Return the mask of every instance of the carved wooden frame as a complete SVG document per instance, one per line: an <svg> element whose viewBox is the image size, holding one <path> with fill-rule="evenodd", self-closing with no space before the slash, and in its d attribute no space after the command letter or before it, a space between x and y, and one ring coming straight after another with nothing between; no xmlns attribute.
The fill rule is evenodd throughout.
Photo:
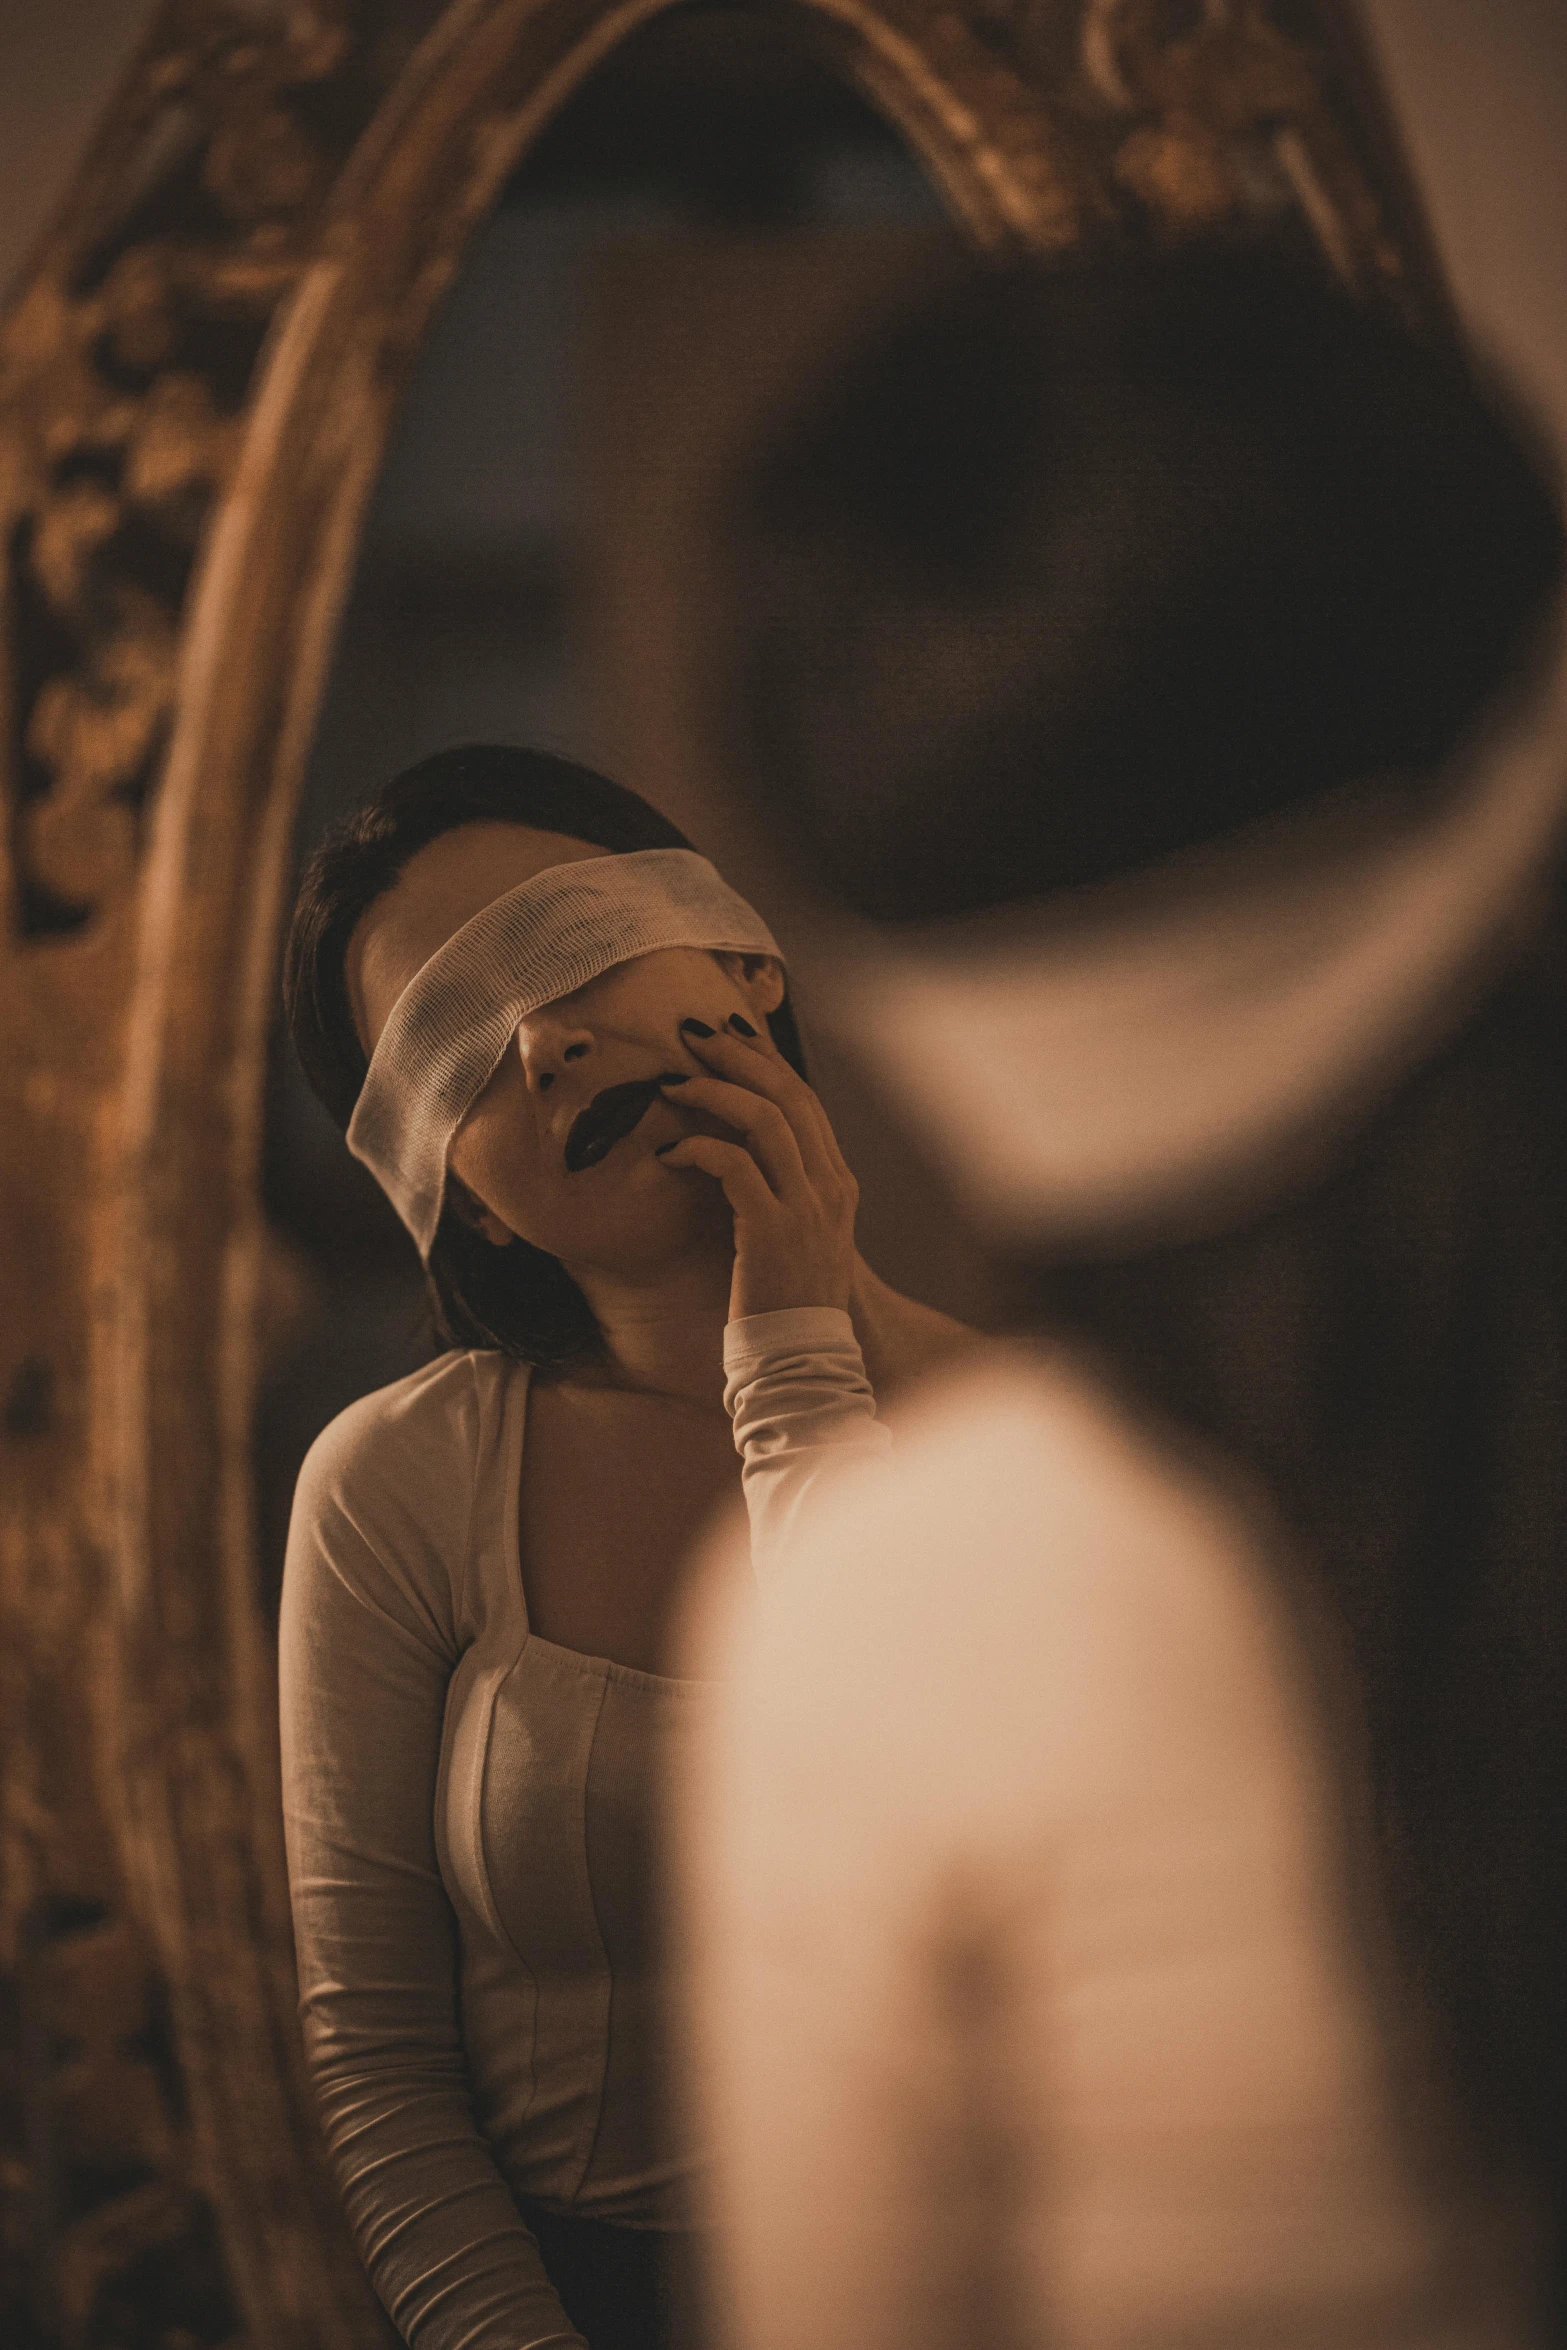
<svg viewBox="0 0 1567 2350"><path fill-rule="evenodd" d="M45 1829L104 1828L103 1905L137 1919L168 1995L189 2127L148 2160L164 2198L211 2201L245 2336L271 2349L384 2340L321 2168L297 2055L276 1801L270 1665L252 1568L250 1443L264 1231L256 1194L263 1070L295 803L364 511L400 386L470 234L535 132L597 61L668 0L327 0L167 0L0 335L0 484L9 544L0 772L7 793L4 1116L28 1149L4 1177L10 1228L29 1237L4 1291L12 1328L4 1420L17 1538L3 1601L25 1697L81 1731L86 1759L66 1788L57 1734L32 1731L23 1792ZM790 0L788 18L900 128L981 245L1058 247L1092 236L1176 236L1265 201L1297 210L1349 280L1428 314L1441 300L1399 172L1353 88L1342 24L1317 7L1313 40L1283 31L1265 0ZM44 1829L12 1835L25 1880L4 1914L13 1959L50 1881ZM106 2258L89 2251L54 2314L81 2335ZM54 1632L41 1638L40 1576L51 1578Z"/></svg>

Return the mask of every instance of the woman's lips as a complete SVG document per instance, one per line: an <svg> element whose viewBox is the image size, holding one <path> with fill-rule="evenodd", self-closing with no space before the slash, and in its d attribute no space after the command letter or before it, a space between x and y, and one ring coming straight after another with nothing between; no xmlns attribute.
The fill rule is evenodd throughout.
<svg viewBox="0 0 1567 2350"><path fill-rule="evenodd" d="M582 1172L603 1160L618 1141L632 1133L665 1085L684 1076L685 1072L665 1071L648 1078L623 1082L601 1090L573 1121L563 1149L567 1172Z"/></svg>

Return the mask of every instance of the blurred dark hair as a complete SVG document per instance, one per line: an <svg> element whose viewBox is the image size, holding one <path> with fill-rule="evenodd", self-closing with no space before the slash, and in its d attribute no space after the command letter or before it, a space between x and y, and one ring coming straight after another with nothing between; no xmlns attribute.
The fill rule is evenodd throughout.
<svg viewBox="0 0 1567 2350"><path fill-rule="evenodd" d="M1562 531L1554 499L1523 437L1454 352L1432 350L1300 264L1235 249L1113 261L968 270L904 315L832 378L756 466L726 518L741 645L732 707L737 783L810 885L876 920L918 920L1014 903L1142 867L1348 783L1430 779L1511 673L1562 576Z"/></svg>
<svg viewBox="0 0 1567 2350"><path fill-rule="evenodd" d="M571 836L613 854L692 845L676 827L636 794L564 756L509 746L477 743L432 754L399 774L325 836L305 863L285 949L284 1000L289 1028L308 1082L340 1128L347 1128L368 1068L347 993L344 958L360 915L395 883L414 853L449 831L475 822L507 822ZM441 1336L454 1345L494 1348L539 1367L559 1365L593 1352L600 1336L584 1296L557 1259L519 1239L499 1249L446 1207L427 1262ZM804 1073L798 1029L787 995L768 1023L779 1050Z"/></svg>

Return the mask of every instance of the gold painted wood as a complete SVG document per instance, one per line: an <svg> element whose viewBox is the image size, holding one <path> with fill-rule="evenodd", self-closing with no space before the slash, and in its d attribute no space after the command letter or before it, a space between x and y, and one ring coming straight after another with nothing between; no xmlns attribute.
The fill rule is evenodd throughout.
<svg viewBox="0 0 1567 2350"><path fill-rule="evenodd" d="M529 142L579 80L663 0L168 0L0 330L0 494L7 552L0 694L3 1296L0 1680L9 1744L0 1836L0 1971L14 2003L21 2121L9 2146L0 2328L20 2342L104 2339L116 2304L160 2307L168 2342L341 2350L385 2340L323 2171L298 2056L277 1808L271 1662L254 1583L249 1450L267 1244L256 1196L263 1067L293 812L362 518L400 388L469 237ZM1303 225L1356 287L1430 317L1441 300L1395 166L1351 84L1340 25L1317 9L1247 0L809 0L788 21L896 123L980 245L1063 248L1088 238L1153 243L1242 222Z"/></svg>

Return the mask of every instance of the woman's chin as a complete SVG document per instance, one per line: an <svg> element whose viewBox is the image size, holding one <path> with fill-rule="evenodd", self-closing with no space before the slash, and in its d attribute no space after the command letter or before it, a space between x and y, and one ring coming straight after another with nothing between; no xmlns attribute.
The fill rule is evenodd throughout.
<svg viewBox="0 0 1567 2350"><path fill-rule="evenodd" d="M621 1142L604 1162L578 1179L586 1186L572 1218L573 1230L549 1251L569 1263L595 1264L643 1281L667 1267L672 1274L695 1254L732 1256L733 1218L718 1181L695 1170L670 1168L655 1155L659 1135L644 1143L640 1134Z"/></svg>
<svg viewBox="0 0 1567 2350"><path fill-rule="evenodd" d="M637 1188L646 1229L667 1235L672 1248L682 1252L694 1245L720 1248L733 1253L733 1216L718 1180L695 1169L669 1167L650 1152L645 1162L646 1176Z"/></svg>

